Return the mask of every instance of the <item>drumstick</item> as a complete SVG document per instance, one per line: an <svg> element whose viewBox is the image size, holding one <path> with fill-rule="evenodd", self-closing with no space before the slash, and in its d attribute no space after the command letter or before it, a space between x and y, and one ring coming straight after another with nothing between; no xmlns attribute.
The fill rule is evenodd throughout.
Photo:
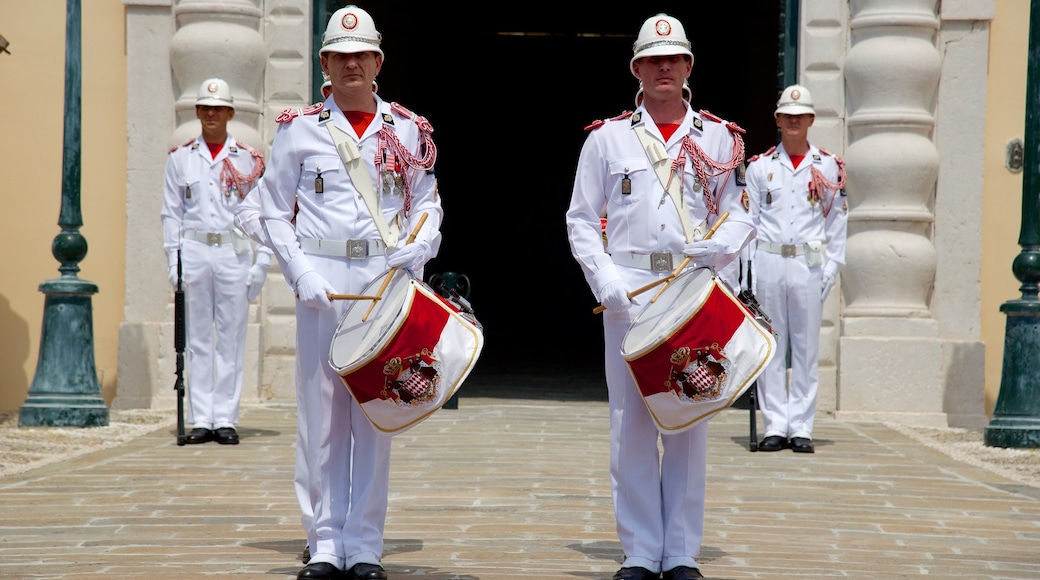
<svg viewBox="0 0 1040 580"><path fill-rule="evenodd" d="M667 277L661 278L644 286L632 291L628 293L628 297L631 298L649 290L659 285L664 283L672 278L675 274L671 274ZM600 305L593 309L593 313L600 313L607 309L604 305Z"/></svg>
<svg viewBox="0 0 1040 580"><path fill-rule="evenodd" d="M367 318L375 306L377 301L380 300L391 279L398 269L396 266L390 269L368 309L362 318L362 322L367 321ZM421 216L418 222L407 239L405 244L412 243L421 229L428 216L428 212L424 212Z"/></svg>
<svg viewBox="0 0 1040 580"><path fill-rule="evenodd" d="M345 294L341 294L327 293L327 297L331 300L380 300L381 296L367 295Z"/></svg>
<svg viewBox="0 0 1040 580"><path fill-rule="evenodd" d="M692 258L687 256L673 272L666 277L662 278L630 292L627 295L630 299L651 289L659 285L668 283L672 280L688 265ZM729 212L727 211L722 213L719 218L702 239L707 239L714 235L714 234L723 221L728 218ZM607 309L604 305L600 305L593 309L593 313L600 313ZM664 288L662 288L658 293L650 302L654 302L660 295Z"/></svg>

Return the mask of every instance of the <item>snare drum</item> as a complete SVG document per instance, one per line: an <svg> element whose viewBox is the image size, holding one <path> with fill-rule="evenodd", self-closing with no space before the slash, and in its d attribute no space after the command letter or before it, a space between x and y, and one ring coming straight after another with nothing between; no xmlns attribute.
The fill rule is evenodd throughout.
<svg viewBox="0 0 1040 580"><path fill-rule="evenodd" d="M664 433L681 432L708 419L729 406L751 386L777 350L775 338L732 293L724 282L707 268L686 270L669 283L655 301L647 303L631 324L622 341L621 352L659 430Z"/></svg>
<svg viewBox="0 0 1040 580"><path fill-rule="evenodd" d="M330 347L329 364L339 375L372 424L383 433L397 434L417 425L446 403L458 390L476 363L484 341L481 327L472 314L434 292L430 287L403 271L395 270L391 280L374 306L371 300L356 300L342 315ZM361 295L377 295L388 272L369 283Z"/></svg>

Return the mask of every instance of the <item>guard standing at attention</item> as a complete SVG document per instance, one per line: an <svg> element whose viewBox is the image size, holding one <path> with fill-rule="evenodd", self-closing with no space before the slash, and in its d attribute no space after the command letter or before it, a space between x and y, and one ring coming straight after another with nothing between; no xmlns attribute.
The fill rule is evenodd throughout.
<svg viewBox="0 0 1040 580"><path fill-rule="evenodd" d="M816 117L812 98L805 86L791 85L782 92L774 114L781 136L779 145L749 159L747 171L747 191L757 229L752 266L754 290L762 309L772 318L772 328L777 335L777 353L757 380L758 402L764 419L764 436L758 447L758 451L777 451L789 447L796 453L815 453L812 438L818 386L818 356L823 304L844 265L848 206L844 188L845 182L844 164L840 158L809 143L808 132ZM789 345L791 370L789 386L786 353Z"/></svg>
<svg viewBox="0 0 1040 580"><path fill-rule="evenodd" d="M667 277L689 257L689 268L708 267L718 271L731 263L754 234L750 215L742 203L740 175L744 160L743 129L706 111L692 109L687 81L693 69L693 53L682 22L660 13L641 25L629 65L631 74L640 80L636 111L590 125L579 159L566 221L572 254L582 269L590 290L607 309L603 314L606 376L610 416L610 476L617 531L625 557L613 580L691 580L703 577L696 561L703 538L707 459L707 421L679 433L660 433L621 352L622 339L635 318L654 293L632 295L636 289ZM709 227L719 224L713 236L704 239ZM601 220L606 215L606 241Z"/></svg>
<svg viewBox="0 0 1040 580"><path fill-rule="evenodd" d="M259 245L255 252L249 240L233 223L235 210L263 173L265 166L261 153L236 139L226 131L228 123L236 114L229 84L219 77L202 81L197 95L196 115L201 125L201 135L170 151L165 170L164 199L161 216L170 283L176 289L178 282L178 263L180 259L186 307L188 421L194 427L186 439L187 444L199 444L214 440L222 444L239 444L239 437L236 428L243 385L244 356L249 302L259 295L271 262L271 250Z"/></svg>

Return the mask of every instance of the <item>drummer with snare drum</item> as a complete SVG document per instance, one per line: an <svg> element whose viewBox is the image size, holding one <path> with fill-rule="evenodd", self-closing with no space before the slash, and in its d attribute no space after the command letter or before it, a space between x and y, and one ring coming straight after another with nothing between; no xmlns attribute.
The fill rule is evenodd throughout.
<svg viewBox="0 0 1040 580"><path fill-rule="evenodd" d="M329 299L340 293L357 294L378 276L393 267L411 271L421 279L423 265L437 254L442 213L433 168L437 154L428 120L397 104L383 101L376 92L375 79L384 62L379 33L369 13L351 4L334 12L327 26L320 51L321 65L332 81L332 96L303 110L285 110L279 117L266 174L260 183L260 216L284 276L296 292L298 439L298 461L307 471L308 497L300 497L304 514L309 504L315 514L308 532L309 562L297 578L379 580L388 577L381 564L389 482L391 437L375 430L329 363L330 344L338 322L350 302ZM425 213L423 227L413 229Z"/></svg>
<svg viewBox="0 0 1040 580"><path fill-rule="evenodd" d="M571 248L591 290L604 307L605 363L611 426L610 476L618 533L625 557L613 580L669 579L684 580L702 577L696 559L702 543L706 478L707 422L680 433L661 435L663 457L658 452L659 432L620 353L622 339L634 317L655 292L634 293L639 288L671 275L689 257L688 267L721 268L733 260L753 235L753 227L742 199L743 129L706 112L692 109L687 81L693 68L693 53L682 22L660 13L646 20L639 31L629 69L640 82L635 111L593 123L580 155L567 220ZM708 229L727 211L729 216L708 239L704 239ZM606 216L606 245L600 224Z"/></svg>

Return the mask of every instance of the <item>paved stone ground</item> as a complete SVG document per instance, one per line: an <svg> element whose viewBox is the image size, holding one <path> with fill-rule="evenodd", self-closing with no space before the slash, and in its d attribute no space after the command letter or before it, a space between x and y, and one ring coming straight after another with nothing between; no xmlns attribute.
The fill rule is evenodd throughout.
<svg viewBox="0 0 1040 580"><path fill-rule="evenodd" d="M706 537L699 560L707 578L897 578L1040 579L1040 489L955 458L884 424L840 422L826 416L817 417L817 454L748 453L748 410L731 409L711 420ZM173 427L167 424L123 443L0 477L0 578L148 578L293 578L302 565L296 560L304 542L292 485L295 408L289 401L245 405L240 426L242 445L177 446ZM384 563L391 579L512 580L535 578L609 579L623 557L615 533L607 475L608 439L605 401L553 388L533 399L518 391L512 397L462 396L458 409L443 409L412 430L395 437Z"/></svg>

